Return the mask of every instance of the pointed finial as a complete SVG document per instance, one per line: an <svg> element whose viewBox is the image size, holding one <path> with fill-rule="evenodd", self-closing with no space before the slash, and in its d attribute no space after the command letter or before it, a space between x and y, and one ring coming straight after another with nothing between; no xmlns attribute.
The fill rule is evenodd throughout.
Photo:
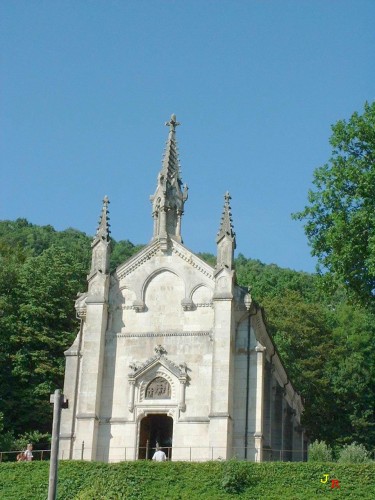
<svg viewBox="0 0 375 500"><path fill-rule="evenodd" d="M103 199L103 204L101 214L99 219L97 231L95 236L94 241L96 241L100 239L104 240L109 241L110 228L109 219L109 213L108 206L110 202L108 197L106 194Z"/></svg>
<svg viewBox="0 0 375 500"><path fill-rule="evenodd" d="M153 238L161 238L165 241L170 236L181 242L181 220L184 210L184 204L188 197L188 192L187 185L183 186L181 176L181 168L179 160L179 155L175 129L180 124L177 120L175 114L172 114L170 120L164 124L169 127L169 131L162 160L162 168L158 175L157 186L155 194L150 197L153 207L152 212L154 220L154 225Z"/></svg>
<svg viewBox="0 0 375 500"><path fill-rule="evenodd" d="M172 114L170 120L171 121L166 122L165 125L170 127L170 132L175 132L176 127L180 125L180 122L177 122L176 119L176 115L174 114Z"/></svg>
<svg viewBox="0 0 375 500"><path fill-rule="evenodd" d="M217 235L216 241L219 242L224 236L228 236L235 241L235 233L233 227L231 210L230 203L231 197L228 191L224 194L224 206L219 231Z"/></svg>
<svg viewBox="0 0 375 500"><path fill-rule="evenodd" d="M172 113L170 121L164 124L170 128L163 156L162 165L162 169L161 173L164 177L164 179L170 182L177 182L181 183L180 166L178 152L178 148L175 133L176 127L181 124L176 121L176 115Z"/></svg>

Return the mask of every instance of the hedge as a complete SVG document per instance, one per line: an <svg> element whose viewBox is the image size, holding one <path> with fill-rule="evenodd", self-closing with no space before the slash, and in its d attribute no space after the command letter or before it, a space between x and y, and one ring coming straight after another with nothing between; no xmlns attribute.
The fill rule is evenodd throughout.
<svg viewBox="0 0 375 500"><path fill-rule="evenodd" d="M375 499L375 463L359 464L315 463L263 463L259 464L236 461L196 463L178 462L155 463L148 461L126 462L115 464L105 464L96 462L62 461L59 465L58 488L58 500L153 500L158 497L170 500L215 500L235 498L248 499L308 500L316 498L330 498ZM36 500L43 500L47 499L49 466L49 462L13 463L0 463L0 499L5 500L13 500L29 498ZM339 481L340 488L333 487L332 479ZM323 484L320 480L327 478L323 474L328 474L327 482Z"/></svg>

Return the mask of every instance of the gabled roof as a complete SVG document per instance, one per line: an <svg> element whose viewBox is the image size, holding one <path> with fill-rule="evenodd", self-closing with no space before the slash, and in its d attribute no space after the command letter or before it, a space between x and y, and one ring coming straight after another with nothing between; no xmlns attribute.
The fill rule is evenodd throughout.
<svg viewBox="0 0 375 500"><path fill-rule="evenodd" d="M135 364L130 365L130 367L133 371L129 375L129 380L135 380L140 377L146 372L155 366L159 364L163 366L180 380L187 380L186 366L185 364L181 364L178 366L170 360L165 356L165 351L159 344L155 349L156 354L145 361L142 365L138 366Z"/></svg>
<svg viewBox="0 0 375 500"><path fill-rule="evenodd" d="M121 279L130 274L161 251L161 243L156 239L118 267L114 272L117 278ZM186 262L206 276L211 279L213 279L214 273L214 268L208 264L188 249L182 244L170 238L170 252Z"/></svg>

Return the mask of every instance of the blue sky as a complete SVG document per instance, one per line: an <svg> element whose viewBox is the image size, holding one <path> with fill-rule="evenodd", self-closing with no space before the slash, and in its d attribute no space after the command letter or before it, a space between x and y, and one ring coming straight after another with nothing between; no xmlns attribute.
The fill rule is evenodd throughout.
<svg viewBox="0 0 375 500"><path fill-rule="evenodd" d="M215 241L226 189L232 194L232 210L237 239L237 252L264 262L311 272L315 268L301 223L291 220L290 214L305 207L314 169L329 160L330 125L363 109L364 101L373 101L375 88L375 2L362 0L164 1L77 0L71 1L1 1L0 76L1 220L25 217L35 224L50 224L60 230L71 226L93 235L105 193L110 197L112 237L139 243L149 242L152 232L150 196L154 191L168 129L163 124L173 112L182 124L177 130L183 179L189 186L189 199L186 205L182 229L185 245L195 251L216 252Z"/></svg>

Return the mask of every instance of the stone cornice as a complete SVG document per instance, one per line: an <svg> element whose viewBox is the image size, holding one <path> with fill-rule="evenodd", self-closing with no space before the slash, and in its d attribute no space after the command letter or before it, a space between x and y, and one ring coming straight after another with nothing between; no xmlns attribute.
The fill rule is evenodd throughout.
<svg viewBox="0 0 375 500"><path fill-rule="evenodd" d="M109 334L108 337L119 338L143 337L157 337L180 336L211 336L212 332L210 329L206 331L183 331L177 332L179 331L153 332L128 332L121 333L123 332Z"/></svg>
<svg viewBox="0 0 375 500"><path fill-rule="evenodd" d="M183 260L198 270L203 274L213 280L213 272L214 272L213 268L206 263L201 259L182 245L175 241L173 241L172 252L177 255Z"/></svg>

